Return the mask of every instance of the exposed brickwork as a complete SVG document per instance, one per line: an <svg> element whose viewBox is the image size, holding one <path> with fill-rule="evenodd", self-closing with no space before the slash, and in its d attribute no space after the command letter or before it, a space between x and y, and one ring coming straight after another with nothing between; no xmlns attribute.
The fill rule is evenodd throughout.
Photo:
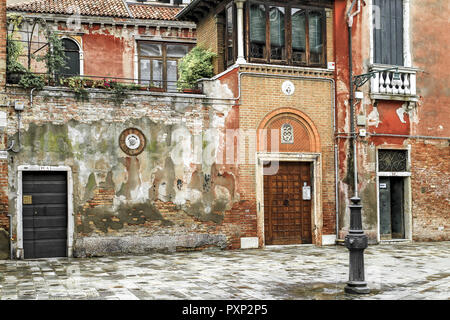
<svg viewBox="0 0 450 320"><path fill-rule="evenodd" d="M5 86L6 76L6 37L7 33L6 30L6 0L0 0L0 106L5 102L3 94ZM8 211L8 160L0 160L0 228L7 230L9 230L9 218L7 217ZM0 132L0 140L1 138L0 148L5 149L7 145L7 136L4 132ZM2 112L8 112L5 108L0 107Z"/></svg>
<svg viewBox="0 0 450 320"><path fill-rule="evenodd" d="M223 64L224 66L223 57L223 33L224 23L222 18L216 17L211 13L197 24L197 43L200 45L210 49L212 51L218 55L213 61L214 67L214 73L216 74L223 71Z"/></svg>
<svg viewBox="0 0 450 320"><path fill-rule="evenodd" d="M450 193L450 149L448 141L429 141L422 141L412 142L411 159L412 168L411 173L413 220L413 240L422 241L450 241L450 201L449 197Z"/></svg>

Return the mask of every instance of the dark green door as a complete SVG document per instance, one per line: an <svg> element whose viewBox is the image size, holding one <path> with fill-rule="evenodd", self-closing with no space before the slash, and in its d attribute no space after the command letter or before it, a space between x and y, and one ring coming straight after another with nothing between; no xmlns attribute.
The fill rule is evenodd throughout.
<svg viewBox="0 0 450 320"><path fill-rule="evenodd" d="M379 182L380 219L380 236L381 240L396 239L402 239L405 237L404 224L404 179L401 177L380 177Z"/></svg>
<svg viewBox="0 0 450 320"><path fill-rule="evenodd" d="M67 172L23 172L23 227L24 255L25 259L34 258L64 257L67 256Z"/></svg>
<svg viewBox="0 0 450 320"><path fill-rule="evenodd" d="M391 202L390 181L389 177L380 177L379 182L379 190L380 212L380 236L382 240L391 238Z"/></svg>

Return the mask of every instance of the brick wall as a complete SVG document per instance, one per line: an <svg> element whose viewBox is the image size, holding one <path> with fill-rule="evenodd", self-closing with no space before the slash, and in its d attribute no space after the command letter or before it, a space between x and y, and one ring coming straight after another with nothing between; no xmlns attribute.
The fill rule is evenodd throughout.
<svg viewBox="0 0 450 320"><path fill-rule="evenodd" d="M243 76L241 84L241 96L239 108L239 127L243 130L256 130L267 115L278 108L293 108L303 113L310 118L318 133L320 140L320 149L322 165L321 180L322 186L321 197L323 228L319 231L323 234L335 234L335 189L334 166L332 107L333 92L330 82L311 81L302 79L276 77L277 73L282 74L286 72L292 75L299 71L283 69L274 67L255 67L257 72L267 72L268 77L260 76ZM240 189L241 199L249 200L249 214L252 220L256 220L256 212L255 163L239 165ZM287 80L293 81L295 88L294 94L289 96L282 93L281 89L282 83ZM247 143L246 147L251 151L243 150L249 154L256 151L256 147ZM247 69L243 66L241 72L251 71L252 67ZM275 76L269 79L269 75Z"/></svg>
<svg viewBox="0 0 450 320"><path fill-rule="evenodd" d="M0 106L4 106L5 98L3 95L6 78L6 4L6 0L0 0ZM8 164L7 160L0 160L0 228L7 230L9 230L9 218L7 217L8 211ZM3 132L0 131L0 149L4 149L7 144L7 135ZM0 107L0 111L7 112L5 108Z"/></svg>
<svg viewBox="0 0 450 320"><path fill-rule="evenodd" d="M223 71L224 60L223 41L223 34L224 22L222 17L217 16L216 17L214 13L210 13L209 15L200 21L197 25L197 43L200 45L205 47L219 55L213 60L214 68L214 73L217 74Z"/></svg>
<svg viewBox="0 0 450 320"><path fill-rule="evenodd" d="M413 228L413 240L422 241L450 241L450 200L449 198L450 188L449 184L450 178L450 149L448 141L437 141L427 140L421 141L413 142L411 152L411 172Z"/></svg>
<svg viewBox="0 0 450 320"><path fill-rule="evenodd" d="M103 243L114 237L120 237L127 246L116 250L134 250L135 243L150 242L135 247L148 249L173 247L177 250L191 250L213 246L224 248L239 248L242 235L252 234L255 226L248 224L245 209L248 203L240 201L237 192L237 173L236 169L191 162L186 157L180 165L170 160L176 145L173 134L176 129L183 128L193 135L201 135L209 128L221 129L225 120L224 110L216 111L207 99L190 97L186 95L168 96L156 93L132 92L119 107L115 104L113 94L90 89L90 99L84 102L76 101L72 93L58 89L35 91L31 109L28 98L29 93L15 86L8 86L9 96L26 101L25 109L22 113L21 134L22 148L20 153L14 155L14 162L10 162L11 177L17 176L17 166L27 164L42 166L66 165L71 168L73 179L73 204L75 219L75 240L74 251L76 255L112 254L117 252L99 252L94 250L111 250L112 246L97 245L98 240ZM127 156L119 147L119 136L125 128L139 128L147 139L146 146L142 153L134 157ZM16 134L17 126L16 118L11 115L8 122L8 134ZM18 181L13 179L9 186L6 179L3 185L11 194L16 195ZM15 195L10 202L10 212L15 215ZM205 146L200 139L200 149ZM6 164L0 170L8 168Z"/></svg>
<svg viewBox="0 0 450 320"><path fill-rule="evenodd" d="M6 78L6 35L7 37L6 28L6 0L0 0L0 86L3 86L5 82Z"/></svg>

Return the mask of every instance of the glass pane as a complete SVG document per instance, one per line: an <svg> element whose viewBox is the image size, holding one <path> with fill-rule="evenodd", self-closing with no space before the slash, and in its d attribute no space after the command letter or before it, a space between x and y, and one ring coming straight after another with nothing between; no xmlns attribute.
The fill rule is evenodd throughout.
<svg viewBox="0 0 450 320"><path fill-rule="evenodd" d="M231 6L229 7L228 7L226 12L227 28L227 35L231 37L233 32L233 17L232 6Z"/></svg>
<svg viewBox="0 0 450 320"><path fill-rule="evenodd" d="M291 14L292 14L292 58L294 62L306 62L306 27L305 10L301 9L292 8Z"/></svg>
<svg viewBox="0 0 450 320"><path fill-rule="evenodd" d="M139 83L145 85L149 85L150 75L150 60L140 60L139 71L140 76Z"/></svg>
<svg viewBox="0 0 450 320"><path fill-rule="evenodd" d="M162 56L162 51L161 44L155 44L143 42L140 42L140 46L139 47L140 49L139 54L145 56Z"/></svg>
<svg viewBox="0 0 450 320"><path fill-rule="evenodd" d="M269 15L270 27L270 32L271 54L271 59L280 60L284 60L286 56L285 53L286 52L285 47L285 25L284 21L285 15L285 8L279 7L270 7Z"/></svg>
<svg viewBox="0 0 450 320"><path fill-rule="evenodd" d="M234 58L233 51L234 53L233 46L233 7L231 6L227 8L226 13L226 42L227 58L227 62L230 63L234 62Z"/></svg>
<svg viewBox="0 0 450 320"><path fill-rule="evenodd" d="M323 53L323 48L322 25L322 17L321 13L317 12L311 12L309 16L309 33L310 55L310 63L322 63Z"/></svg>
<svg viewBox="0 0 450 320"><path fill-rule="evenodd" d="M266 28L266 22L265 9L264 5L251 4L250 9L250 56L257 58L265 58Z"/></svg>
<svg viewBox="0 0 450 320"><path fill-rule="evenodd" d="M167 63L167 91L172 92L178 91L177 90L177 82L176 84L177 78L177 61L175 60L168 60Z"/></svg>
<svg viewBox="0 0 450 320"><path fill-rule="evenodd" d="M188 53L189 49L187 45L181 45L175 44L177 45L167 45L167 56L170 57L183 57Z"/></svg>
<svg viewBox="0 0 450 320"><path fill-rule="evenodd" d="M163 87L163 81L162 83L163 77L163 64L162 60L152 60L152 77L153 85L157 87Z"/></svg>

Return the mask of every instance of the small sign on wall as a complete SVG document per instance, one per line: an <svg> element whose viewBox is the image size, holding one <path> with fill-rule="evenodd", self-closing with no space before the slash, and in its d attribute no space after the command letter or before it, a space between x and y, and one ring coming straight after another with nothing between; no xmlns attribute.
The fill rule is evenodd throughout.
<svg viewBox="0 0 450 320"><path fill-rule="evenodd" d="M8 152L6 151L0 151L0 159L8 159Z"/></svg>
<svg viewBox="0 0 450 320"><path fill-rule="evenodd" d="M306 184L308 183L304 182L304 186L302 188L302 195L303 195L302 199L305 200L311 200L311 186L307 186Z"/></svg>

